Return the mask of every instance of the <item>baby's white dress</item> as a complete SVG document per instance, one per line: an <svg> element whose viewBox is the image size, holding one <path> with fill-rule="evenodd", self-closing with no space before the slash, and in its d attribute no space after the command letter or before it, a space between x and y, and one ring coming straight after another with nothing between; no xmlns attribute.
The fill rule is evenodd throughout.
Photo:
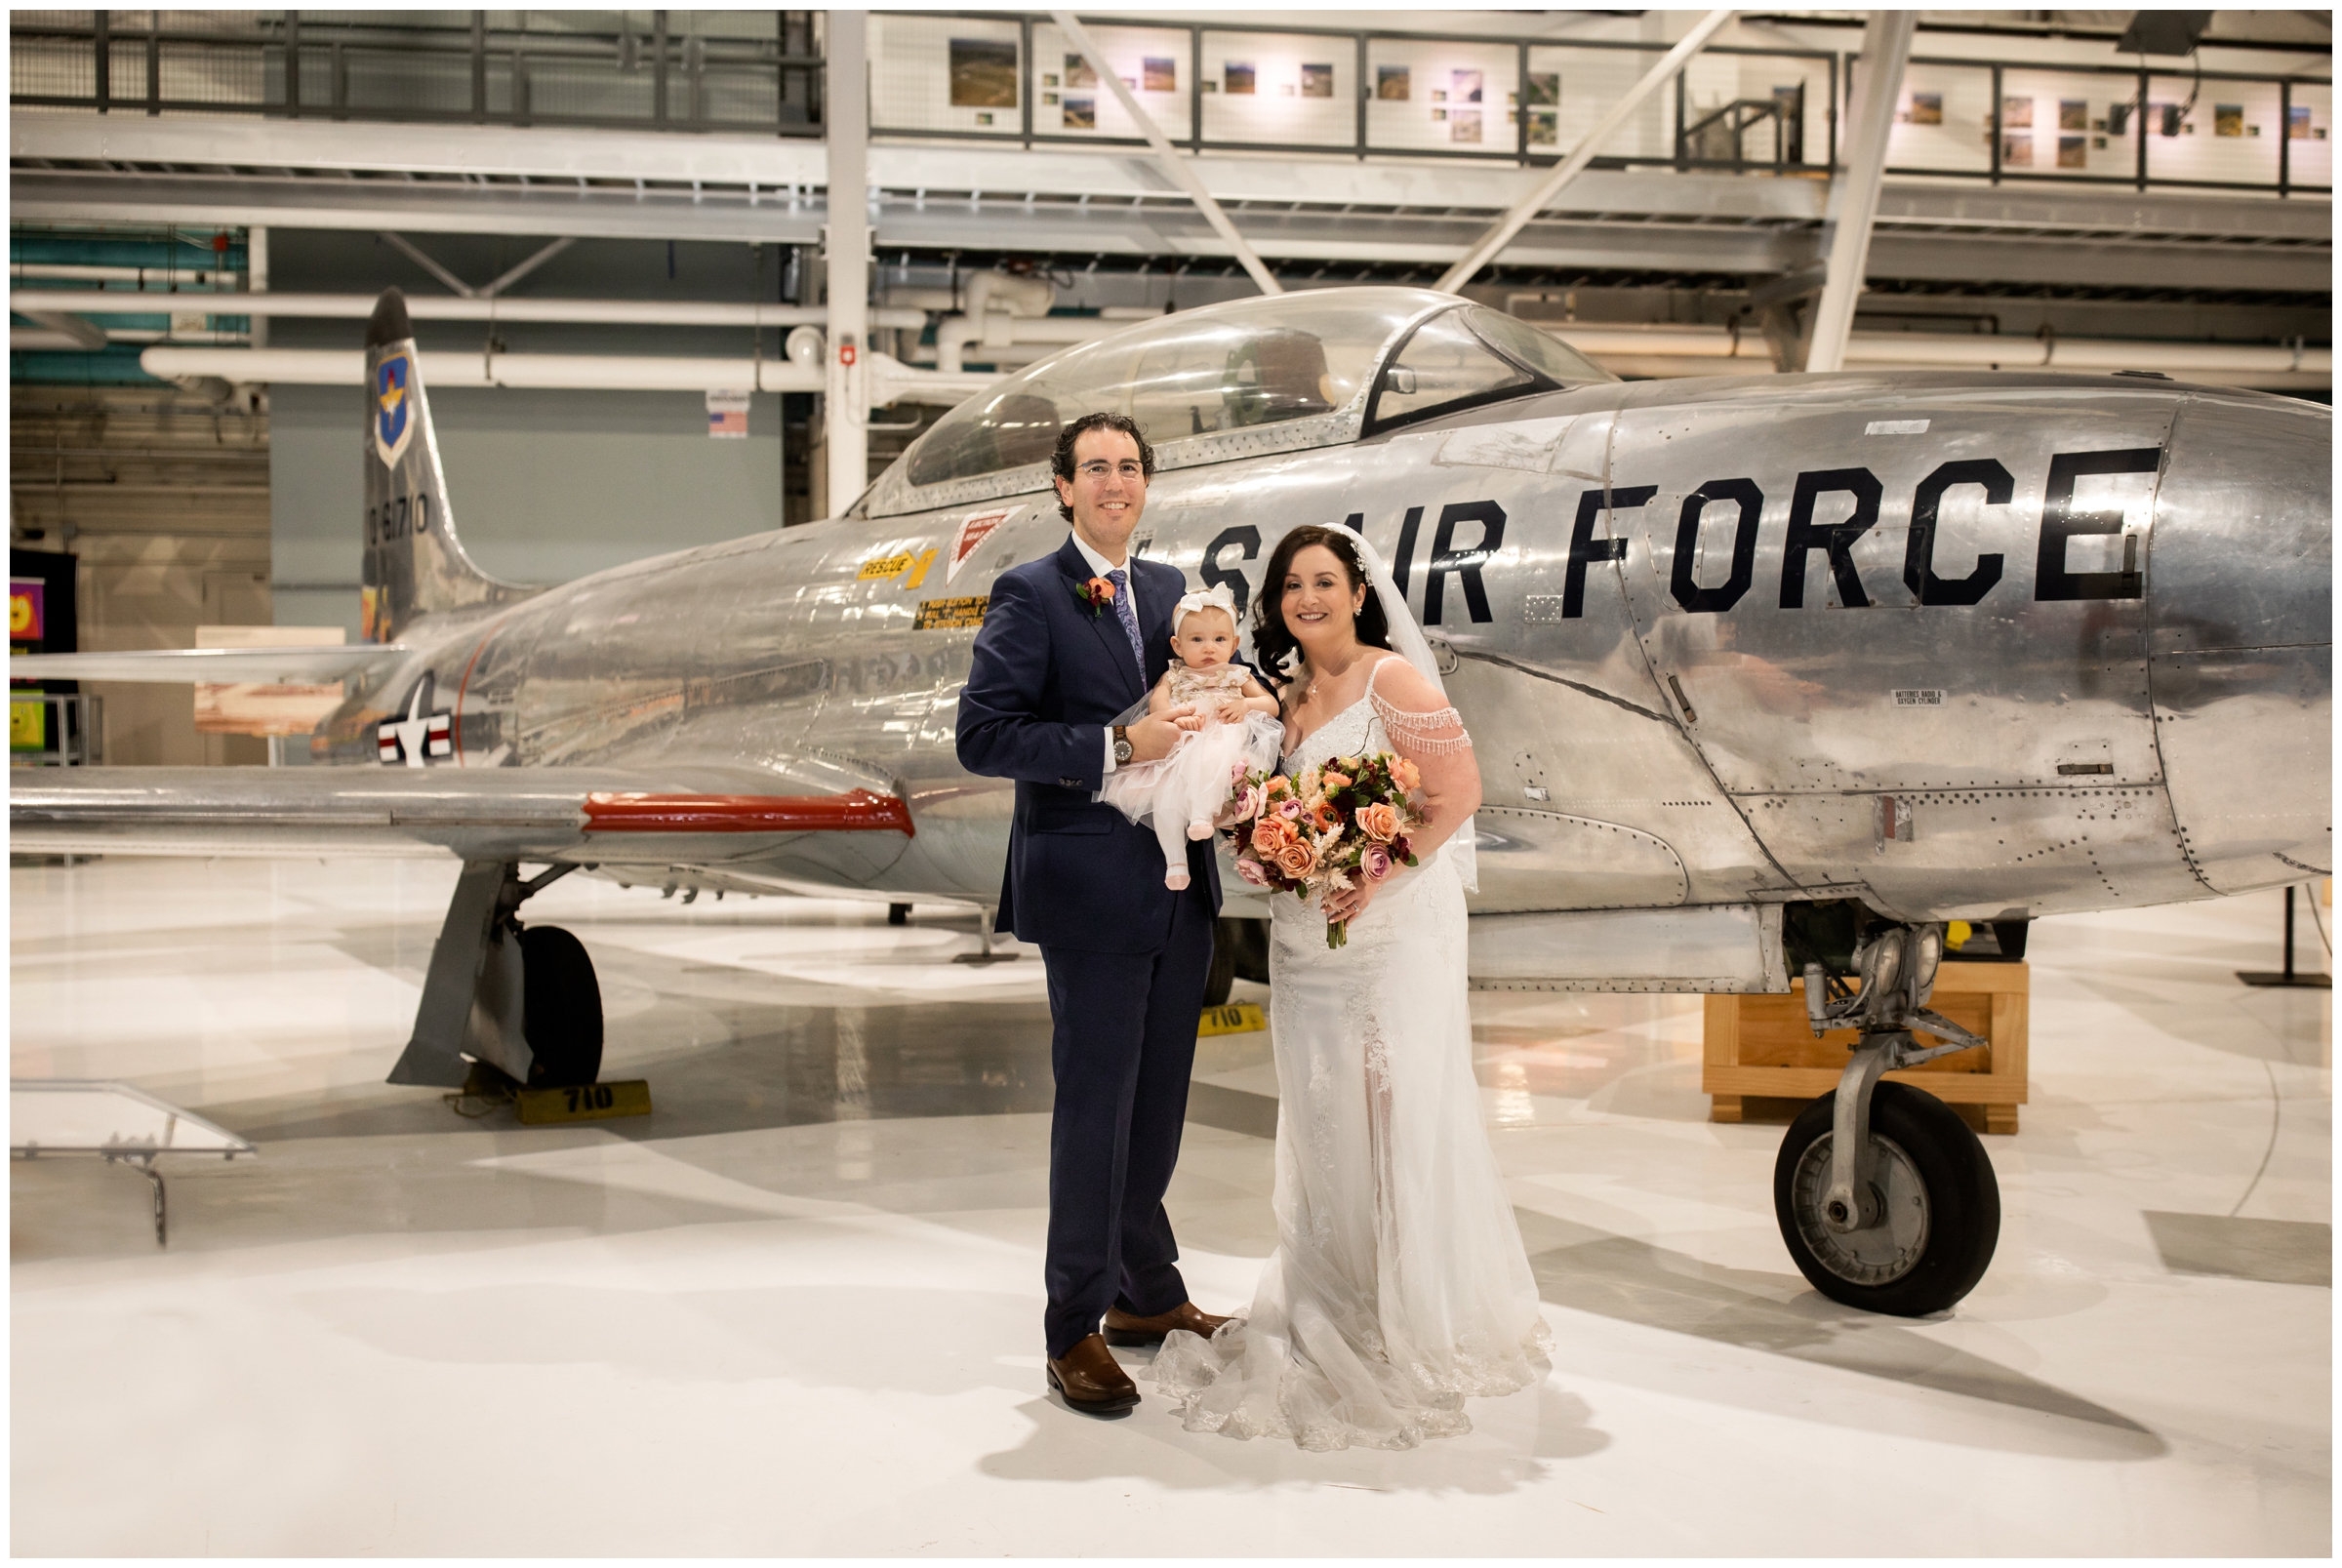
<svg viewBox="0 0 2342 1568"><path fill-rule="evenodd" d="M1108 776L1102 797L1135 823L1151 822L1166 858L1166 886L1176 889L1188 886L1187 842L1210 837L1213 821L1228 800L1238 768L1267 768L1275 764L1282 742L1282 725L1272 715L1249 711L1241 724L1223 721L1219 709L1241 697L1241 689L1252 673L1245 666L1230 664L1194 669L1179 663L1169 670L1169 704L1195 704L1206 722L1201 730L1188 733L1168 756L1155 761L1123 765Z"/></svg>

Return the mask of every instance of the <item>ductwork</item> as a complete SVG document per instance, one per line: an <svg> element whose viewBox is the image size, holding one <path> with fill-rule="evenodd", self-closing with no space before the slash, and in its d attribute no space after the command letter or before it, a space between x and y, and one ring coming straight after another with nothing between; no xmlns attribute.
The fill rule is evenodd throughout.
<svg viewBox="0 0 2342 1568"><path fill-rule="evenodd" d="M828 322L827 307L754 302L515 298L474 299L433 296L406 299L411 320L776 329ZM117 290L12 290L9 309L28 316L33 310L118 314L202 307L210 313L288 318L370 319L377 296L306 294L185 294ZM869 314L873 327L923 330L927 319L924 310L875 307Z"/></svg>
<svg viewBox="0 0 2342 1568"><path fill-rule="evenodd" d="M1022 345L1037 345L1045 352L1066 344L1085 342L1117 331L1137 319L1151 319L1162 312L1147 307L1109 307L1096 316L1017 316L998 310L947 317L937 325L935 341L937 370L950 375L961 372L968 347L978 344L993 350ZM1040 357L1041 353L998 356L1020 364Z"/></svg>
<svg viewBox="0 0 2342 1568"><path fill-rule="evenodd" d="M2181 380L2271 389L2309 388L2331 384L2331 350L2326 348L2062 338L2016 338L1994 335L1869 333L1850 338L1844 359L1846 370L2047 369L2087 373L2126 370L2160 372ZM1551 335L1619 375L1658 378L1769 373L1776 368L1771 349L1761 333L1717 327L1535 323Z"/></svg>
<svg viewBox="0 0 2342 1568"><path fill-rule="evenodd" d="M490 386L544 389L807 392L825 388L824 352L820 335L801 327L790 335L788 359L615 355L433 353L428 360L427 383L435 388ZM363 350L222 349L158 346L142 352L140 365L148 375L182 385L216 381L233 383L363 384ZM980 375L955 375L902 365L890 355L873 351L870 356L872 406L886 407L905 400L955 403L989 386L997 378Z"/></svg>

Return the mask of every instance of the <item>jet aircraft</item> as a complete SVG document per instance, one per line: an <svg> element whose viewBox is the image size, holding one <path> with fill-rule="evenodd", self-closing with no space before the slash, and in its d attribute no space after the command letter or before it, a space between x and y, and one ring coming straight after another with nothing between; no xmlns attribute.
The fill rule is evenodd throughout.
<svg viewBox="0 0 2342 1568"><path fill-rule="evenodd" d="M590 1082L602 1042L589 960L574 937L516 918L527 897L568 871L702 889L996 900L1011 789L958 768L952 719L991 578L1063 539L1046 462L1063 422L1098 408L1133 415L1159 462L1135 548L1251 603L1279 534L1302 521L1346 521L1375 541L1440 656L1484 773L1471 970L1478 986L1781 993L1801 976L1814 1025L1861 1031L1843 1080L1792 1127L1775 1175L1783 1239L1815 1286L1843 1302L1902 1313L1949 1307L1982 1276L1998 1232L1998 1192L1980 1144L1952 1111L1880 1074L1975 1041L1926 1009L1948 921L1992 922L2213 897L2328 874L2330 858L2330 411L2304 402L2132 375L1850 374L1620 382L1531 325L1448 294L1383 286L1260 298L1155 318L1031 365L946 415L839 517L639 562L544 591L492 580L459 541L404 301L385 293L367 330L363 645L348 648L74 655L15 661L20 678L347 680L347 700L314 738L311 769L59 769L14 788L10 821L20 848L92 853L454 854L464 864L393 1083L459 1085L481 1063L520 1082ZM1232 899L1231 950L1264 912Z"/></svg>

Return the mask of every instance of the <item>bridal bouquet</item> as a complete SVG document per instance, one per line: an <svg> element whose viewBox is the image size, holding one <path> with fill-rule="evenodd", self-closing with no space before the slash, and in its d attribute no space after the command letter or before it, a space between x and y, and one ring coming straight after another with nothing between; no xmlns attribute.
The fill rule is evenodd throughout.
<svg viewBox="0 0 2342 1568"><path fill-rule="evenodd" d="M1398 865L1417 865L1408 835L1422 828L1426 819L1410 798L1421 784L1415 764L1390 752L1334 758L1289 777L1237 767L1232 781L1229 834L1237 871L1248 883L1274 892L1291 892L1305 902L1315 896L1388 878ZM1327 945L1340 948L1347 941L1347 921L1328 920Z"/></svg>

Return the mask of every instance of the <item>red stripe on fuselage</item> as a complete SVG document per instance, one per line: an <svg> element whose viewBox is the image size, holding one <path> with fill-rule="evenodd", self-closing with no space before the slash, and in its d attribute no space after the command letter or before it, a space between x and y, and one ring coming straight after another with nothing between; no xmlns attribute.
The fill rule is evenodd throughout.
<svg viewBox="0 0 2342 1568"><path fill-rule="evenodd" d="M894 830L912 837L915 830L903 800L857 788L838 795L809 797L606 792L589 793L585 804L586 831L787 832Z"/></svg>

